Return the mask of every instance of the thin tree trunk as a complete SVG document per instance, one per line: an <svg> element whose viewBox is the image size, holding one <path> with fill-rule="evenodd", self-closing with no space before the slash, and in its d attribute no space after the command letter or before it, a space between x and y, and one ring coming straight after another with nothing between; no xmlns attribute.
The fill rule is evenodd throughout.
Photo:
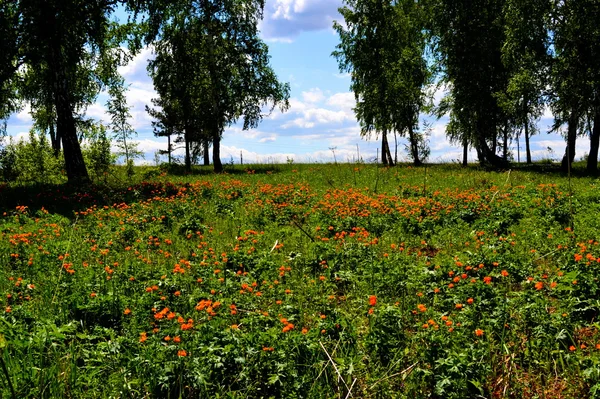
<svg viewBox="0 0 600 399"><path fill-rule="evenodd" d="M191 172L191 162L190 145L191 133L189 127L190 126L185 126L184 141L185 139L185 169L187 172Z"/></svg>
<svg viewBox="0 0 600 399"><path fill-rule="evenodd" d="M508 126L506 125L504 126L503 143L503 158L506 160L508 160Z"/></svg>
<svg viewBox="0 0 600 399"><path fill-rule="evenodd" d="M208 138L204 138L206 139L203 139L203 164L204 166L208 166L210 165L209 152L209 144L210 142Z"/></svg>
<svg viewBox="0 0 600 399"><path fill-rule="evenodd" d="M517 143L517 162L520 163L520 130L516 137Z"/></svg>
<svg viewBox="0 0 600 399"><path fill-rule="evenodd" d="M462 166L464 167L468 166L468 147L469 147L468 143L468 139L466 135L465 136L463 139L463 155Z"/></svg>
<svg viewBox="0 0 600 399"><path fill-rule="evenodd" d="M395 131L394 130L395 147L394 162L397 166L398 160L398 149L397 136L397 132Z"/></svg>
<svg viewBox="0 0 600 399"><path fill-rule="evenodd" d="M388 159L388 163L390 166L394 166L395 164L393 159L391 155L391 151L389 145L389 140L386 140L386 151Z"/></svg>
<svg viewBox="0 0 600 399"><path fill-rule="evenodd" d="M596 107L594 117L592 133L590 137L590 150L587 162L587 171L591 173L596 173L598 170L598 157L600 141L600 107Z"/></svg>
<svg viewBox="0 0 600 399"><path fill-rule="evenodd" d="M50 122L49 131L51 140L51 144L53 149L53 154L55 158L58 158L60 154L61 148L61 142L60 138L57 134L55 129L55 125L54 120L51 124Z"/></svg>
<svg viewBox="0 0 600 399"><path fill-rule="evenodd" d="M575 157L575 153L576 137L579 117L576 111L572 109L569 119L568 123L567 144L565 152L561 164L561 169L565 172L569 170L573 162Z"/></svg>
<svg viewBox="0 0 600 399"><path fill-rule="evenodd" d="M387 152L387 132L385 129L382 133L382 137L381 156L383 166L387 166L388 165Z"/></svg>
<svg viewBox="0 0 600 399"><path fill-rule="evenodd" d="M214 171L217 173L222 173L223 171L223 166L220 159L220 140L221 140L219 132L215 129L215 132L213 132L213 159Z"/></svg>
<svg viewBox="0 0 600 399"><path fill-rule="evenodd" d="M166 137L168 137L168 164L171 165L172 161L172 151L171 140L171 136L170 134Z"/></svg>
<svg viewBox="0 0 600 399"><path fill-rule="evenodd" d="M191 162L190 149L190 145L189 141L186 136L185 143L185 169L187 172L191 172Z"/></svg>
<svg viewBox="0 0 600 399"><path fill-rule="evenodd" d="M528 122L526 122L524 127L525 127L524 131L525 135L526 155L526 160L527 164L532 164L532 161L530 147L530 139L528 126Z"/></svg>
<svg viewBox="0 0 600 399"><path fill-rule="evenodd" d="M408 130L409 132L409 138L411 150L411 154L413 159L413 162L415 166L420 166L422 163L419 156L419 152L418 147L417 138L414 131L412 126L409 126Z"/></svg>

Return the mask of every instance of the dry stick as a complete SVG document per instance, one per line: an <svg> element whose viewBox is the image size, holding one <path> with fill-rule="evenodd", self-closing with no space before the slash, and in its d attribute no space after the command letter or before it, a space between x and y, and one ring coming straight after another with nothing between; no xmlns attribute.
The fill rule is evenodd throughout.
<svg viewBox="0 0 600 399"><path fill-rule="evenodd" d="M273 252L277 246L278 244L278 240L276 240L273 246L270 251L271 252Z"/></svg>
<svg viewBox="0 0 600 399"><path fill-rule="evenodd" d="M347 390L349 390L349 388L341 374L338 369L336 364L331 357L324 346L320 340L319 343L322 348L325 352L330 361L334 368L338 376L338 381L341 380L344 384Z"/></svg>
<svg viewBox="0 0 600 399"><path fill-rule="evenodd" d="M511 169L509 169L507 176L507 181L506 179L505 186L506 186L510 179L511 171Z"/></svg>
<svg viewBox="0 0 600 399"><path fill-rule="evenodd" d="M351 392L353 387L357 380L357 378L355 378L352 383L348 392L345 398L346 399L347 399L351 396Z"/></svg>
<svg viewBox="0 0 600 399"><path fill-rule="evenodd" d="M406 369L400 372L396 373L393 374L380 379L371 386L370 389L372 389L379 383L383 381L394 377L400 375L407 373L410 373L412 370L419 362L417 361ZM405 379L406 377L402 378Z"/></svg>
<svg viewBox="0 0 600 399"><path fill-rule="evenodd" d="M293 219L291 219L292 223L312 241L315 242L315 239L308 233Z"/></svg>
<svg viewBox="0 0 600 399"><path fill-rule="evenodd" d="M557 250L554 250L550 252L535 259L534 258L534 262L544 258L559 251L559 249L555 249Z"/></svg>
<svg viewBox="0 0 600 399"><path fill-rule="evenodd" d="M327 367L329 360L322 369L321 371L315 380L315 384ZM335 355L338 346L340 341L338 340L332 352L332 355ZM314 387L314 382L313 385Z"/></svg>

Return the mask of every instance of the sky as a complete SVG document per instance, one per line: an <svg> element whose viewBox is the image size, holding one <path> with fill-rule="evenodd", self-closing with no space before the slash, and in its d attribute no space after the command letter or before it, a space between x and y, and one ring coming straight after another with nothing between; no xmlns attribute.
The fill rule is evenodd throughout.
<svg viewBox="0 0 600 399"><path fill-rule="evenodd" d="M360 128L353 111L355 100L350 88L351 81L348 74L340 73L336 59L331 55L340 39L332 27L333 21L344 22L337 9L342 6L342 0L266 0L264 18L260 25L261 37L268 44L272 67L282 82L289 82L291 87L290 108L283 114L277 109L263 120L257 129L244 131L239 123L225 129L221 150L221 161L239 163L241 154L244 163L327 162L353 162L359 159L369 163L375 160L379 143L376 137L361 137ZM132 114L131 124L137 132L138 147L146 156L137 163L154 163L156 150L167 150L166 138L154 137L150 117L144 109L156 95L146 69L148 59L152 59L152 51L148 48L143 50L126 66L119 68L129 87L127 98ZM431 151L429 162L457 162L462 156L462 149L449 143L445 136L447 118L437 119L427 115L421 115L421 126L427 121L430 126L429 144ZM538 122L539 134L532 137L531 145L533 159L552 158L556 160L561 158L565 148L564 139L558 134L546 134L553 122L552 114L547 110ZM33 122L26 106L22 111L11 116L7 124L8 134L16 139L26 138ZM88 108L87 116L108 123L109 119L105 112L107 96L101 93L95 103ZM575 151L577 160L589 151L589 140L580 138ZM398 160L407 161L406 140L398 138ZM509 148L517 160L517 143L513 142ZM436 90L434 97L438 102L443 96L443 90ZM389 137L392 154L395 148L394 139ZM476 162L476 154L471 150L469 159ZM520 145L522 162L524 144L523 140Z"/></svg>

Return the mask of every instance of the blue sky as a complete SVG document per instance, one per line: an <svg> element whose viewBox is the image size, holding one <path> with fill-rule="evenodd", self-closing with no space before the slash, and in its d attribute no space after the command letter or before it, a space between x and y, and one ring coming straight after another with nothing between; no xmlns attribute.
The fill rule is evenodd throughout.
<svg viewBox="0 0 600 399"><path fill-rule="evenodd" d="M339 72L337 62L331 55L339 39L332 27L333 20L342 20L337 10L342 4L342 0L266 0L265 17L260 26L262 39L268 44L272 65L280 80L291 84L290 109L284 114L276 110L259 125L258 129L243 131L240 126L235 125L225 130L221 153L223 162L238 162L242 151L245 163L285 162L289 159L299 162L329 162L333 160L333 148L338 161L355 161L358 152L366 162L374 159L379 145L375 137L363 138L353 112L354 96L350 91L350 77ZM166 139L153 136L150 118L145 111L145 105L151 105L150 99L156 95L146 71L147 60L152 57L151 49L145 49L126 67L120 69L130 87L127 96L132 115L131 123L138 133L139 148L146 153L146 161L153 162L155 150L166 149ZM559 134L546 135L553 120L550 112L546 111L538 124L540 134L532 138L532 150L534 158L561 157L564 151L564 140ZM451 161L461 158L462 150L450 144L445 137L446 118L438 120L423 115L421 119L433 123L430 138L431 162ZM17 138L25 137L31 126L31 118L26 108L8 120L8 134ZM96 103L88 108L87 115L108 122L105 112L106 95L100 94ZM576 151L577 159L589 150L588 138L580 138ZM399 138L398 159L405 160L404 140ZM444 94L439 89L434 95L437 100ZM510 147L517 158L516 142ZM475 153L471 151L470 158L475 161ZM524 143L520 143L522 159ZM549 146L554 152L548 153Z"/></svg>

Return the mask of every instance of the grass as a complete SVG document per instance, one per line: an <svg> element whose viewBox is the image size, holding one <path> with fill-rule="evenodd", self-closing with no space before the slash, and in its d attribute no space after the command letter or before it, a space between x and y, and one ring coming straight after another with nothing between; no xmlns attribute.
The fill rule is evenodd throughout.
<svg viewBox="0 0 600 399"><path fill-rule="evenodd" d="M598 330L600 253L598 243L600 195L598 178L577 175L570 180L549 165L495 172L449 165L387 168L343 164L337 165L285 165L230 167L225 175L213 175L200 168L193 175L150 168L138 168L135 181L126 184L124 177L97 186L0 185L0 342L3 397L68 398L351 398L576 398L600 397L600 334Z"/></svg>

